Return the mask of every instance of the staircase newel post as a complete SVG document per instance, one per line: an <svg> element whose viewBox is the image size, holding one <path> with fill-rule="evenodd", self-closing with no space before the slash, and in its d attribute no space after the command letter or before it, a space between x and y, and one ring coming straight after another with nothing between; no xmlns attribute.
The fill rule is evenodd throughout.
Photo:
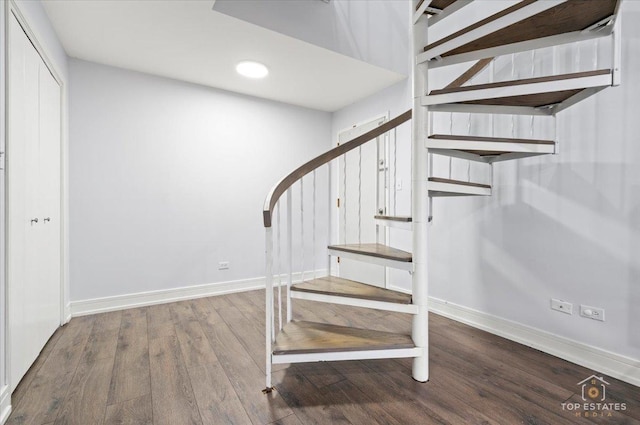
<svg viewBox="0 0 640 425"><path fill-rule="evenodd" d="M265 331L266 343L266 365L265 369L266 373L266 392L270 391L272 387L271 382L272 350L273 326L273 242L272 227L265 227L265 255L266 267L265 284L266 288L265 301L265 321L266 327Z"/></svg>
<svg viewBox="0 0 640 425"><path fill-rule="evenodd" d="M423 349L422 354L413 360L413 378L418 381L425 382L429 379L428 334L428 268L427 264L428 256L428 220L430 200L428 196L428 152L425 146L428 129L427 109L421 105L421 99L427 92L428 67L426 62L418 64L416 59L422 48L427 42L427 33L428 29L427 16L423 14L412 27L411 51L412 59L412 88L413 96L412 129L412 206L413 227L412 248L414 270L412 276L412 292L413 302L418 308L418 314L414 315L412 327L412 337L416 346ZM418 1L414 0L410 18L413 23L413 12L417 9Z"/></svg>

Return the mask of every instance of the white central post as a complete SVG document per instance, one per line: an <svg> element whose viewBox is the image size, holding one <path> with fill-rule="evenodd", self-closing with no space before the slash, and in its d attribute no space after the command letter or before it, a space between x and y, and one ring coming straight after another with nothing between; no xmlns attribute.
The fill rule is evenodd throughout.
<svg viewBox="0 0 640 425"><path fill-rule="evenodd" d="M427 44L427 33L428 29L427 16L423 14L412 27L412 41L411 48L413 73L412 77L413 95L412 128L412 206L413 240L412 247L414 271L412 277L412 292L413 304L418 305L418 314L414 315L412 329L412 337L416 346L422 348L422 355L413 359L413 378L420 382L425 382L429 379L428 348L428 254L428 220L430 200L428 194L428 152L425 146L428 130L427 110L421 105L421 99L427 92L428 67L426 62L417 64L416 57L422 52L422 48ZM413 13L416 9L418 0L412 2L411 18L413 23Z"/></svg>
<svg viewBox="0 0 640 425"><path fill-rule="evenodd" d="M272 355L272 341L274 329L273 322L273 242L272 227L267 227L265 230L265 252L266 270L265 283L266 289L265 294L266 298L265 309L265 318L266 330L265 334L266 350L266 365L265 369L266 379L266 385L265 392L271 392L271 377Z"/></svg>

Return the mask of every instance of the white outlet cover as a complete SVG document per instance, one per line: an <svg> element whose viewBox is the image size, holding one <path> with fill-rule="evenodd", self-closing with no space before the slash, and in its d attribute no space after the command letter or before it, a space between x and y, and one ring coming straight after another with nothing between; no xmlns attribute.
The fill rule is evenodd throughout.
<svg viewBox="0 0 640 425"><path fill-rule="evenodd" d="M571 315L572 315L573 304L562 300L556 299L551 299L551 309L557 311Z"/></svg>
<svg viewBox="0 0 640 425"><path fill-rule="evenodd" d="M591 319L604 322L605 320L605 313L604 308L595 307L584 305L580 305L580 316Z"/></svg>

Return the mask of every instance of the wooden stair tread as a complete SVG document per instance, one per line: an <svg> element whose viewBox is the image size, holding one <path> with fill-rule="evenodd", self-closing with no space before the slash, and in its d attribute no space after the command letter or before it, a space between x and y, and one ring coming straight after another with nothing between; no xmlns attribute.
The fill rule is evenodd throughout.
<svg viewBox="0 0 640 425"><path fill-rule="evenodd" d="M515 86L538 83L567 80L584 77L611 74L611 69L601 69L597 70L589 71L565 74L532 78L504 81L482 84L468 86L452 87L442 89L434 90L429 93L430 95L454 93L458 92L505 87Z"/></svg>
<svg viewBox="0 0 640 425"><path fill-rule="evenodd" d="M551 140L525 139L504 138L492 137L471 136L459 135L449 135L435 134L428 137L430 139L450 140L459 141L487 142L506 143L534 144L549 145L553 145L556 143Z"/></svg>
<svg viewBox="0 0 640 425"><path fill-rule="evenodd" d="M374 219L385 220L403 222L412 222L412 218L408 216L398 216L380 215L376 215L375 214Z"/></svg>
<svg viewBox="0 0 640 425"><path fill-rule="evenodd" d="M273 350L273 355L290 354L300 354L326 352L338 352L411 348L416 347L410 336L400 334L319 323L300 321L293 321L284 325L283 330L277 335Z"/></svg>
<svg viewBox="0 0 640 425"><path fill-rule="evenodd" d="M408 252L393 248L382 244L372 243L367 243L363 244L357 244L335 245L330 246L327 248L334 250L364 255L402 262L412 262L412 254Z"/></svg>
<svg viewBox="0 0 640 425"><path fill-rule="evenodd" d="M498 30L441 54L440 56L444 57L471 52L531 40L583 30L616 13L619 5L619 0L570 0L506 27ZM459 37L528 5L537 0L524 0L504 10L426 46L424 50L426 51Z"/></svg>
<svg viewBox="0 0 640 425"><path fill-rule="evenodd" d="M291 291L307 292L312 293L370 300L403 304L411 304L412 299L411 295L398 292L342 278L334 276L327 276L296 284L291 287Z"/></svg>
<svg viewBox="0 0 640 425"><path fill-rule="evenodd" d="M590 87L555 91L542 92L529 94L491 98L482 98L475 100L462 101L457 103L464 104L491 105L498 106L512 106L541 107L562 103L583 90ZM499 82L459 87L447 88L430 91L429 96L457 93L470 92L478 90L520 86L531 84L562 81L588 77L610 75L612 71L609 69L598 70L559 75L525 79Z"/></svg>
<svg viewBox="0 0 640 425"><path fill-rule="evenodd" d="M484 188L491 189L491 187L492 186L483 184L471 182L448 179L436 177L430 177L428 180L432 182L445 183L460 185L467 186Z"/></svg>
<svg viewBox="0 0 640 425"><path fill-rule="evenodd" d="M430 8L438 9L443 10L456 2L458 0L433 0L429 5ZM418 10L425 0L421 0L416 7L416 10Z"/></svg>

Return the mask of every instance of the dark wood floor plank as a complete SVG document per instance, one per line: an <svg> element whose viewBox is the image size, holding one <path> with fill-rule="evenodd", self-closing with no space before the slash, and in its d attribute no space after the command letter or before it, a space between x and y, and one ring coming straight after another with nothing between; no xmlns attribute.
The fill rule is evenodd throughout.
<svg viewBox="0 0 640 425"><path fill-rule="evenodd" d="M187 368L199 367L208 364L219 362L205 335L198 321L188 321L186 322L179 322L175 324L176 335L178 339L185 364Z"/></svg>
<svg viewBox="0 0 640 425"><path fill-rule="evenodd" d="M331 385L346 379L344 375L338 372L333 366L335 362L320 362L318 363L300 363L291 365L290 367L294 368L318 389L323 389Z"/></svg>
<svg viewBox="0 0 640 425"><path fill-rule="evenodd" d="M70 385L68 394L55 422L56 425L81 425L92 424L99 425L103 423L114 361L113 357L106 357L81 362Z"/></svg>
<svg viewBox="0 0 640 425"><path fill-rule="evenodd" d="M93 362L97 360L107 358L114 359L118 344L119 330L117 329L108 330L99 332L93 332L90 334L82 356L82 362L85 363Z"/></svg>
<svg viewBox="0 0 640 425"><path fill-rule="evenodd" d="M191 385L190 379L181 354L179 344L176 337L155 338L149 342L152 398L154 425L188 425L201 425L202 421Z"/></svg>
<svg viewBox="0 0 640 425"><path fill-rule="evenodd" d="M230 300L227 296L220 297L216 296L212 297L210 297L206 298L206 299L210 306L214 308L216 311L222 308L227 308L231 306L232 304ZM263 296L263 300L264 298L264 292L262 292Z"/></svg>
<svg viewBox="0 0 640 425"><path fill-rule="evenodd" d="M74 318L63 327L63 331L54 348L34 378L19 404L13 407L13 411L7 423L13 425L37 425L55 421L57 416L64 401L93 325L94 318L90 316Z"/></svg>
<svg viewBox="0 0 640 425"><path fill-rule="evenodd" d="M45 345L40 354L32 366L31 366L14 391L11 396L11 400L15 411L15 406L19 405L22 399L25 395L32 381L53 350L58 340L64 331L64 327L59 327L54 333Z"/></svg>
<svg viewBox="0 0 640 425"><path fill-rule="evenodd" d="M115 311L95 315L95 321L93 326L92 333L96 333L104 332L112 330L119 330L121 323L123 311Z"/></svg>
<svg viewBox="0 0 640 425"><path fill-rule="evenodd" d="M171 314L174 324L179 322L190 321L197 321L197 319L191 308L191 301L182 301L178 302L169 304Z"/></svg>
<svg viewBox="0 0 640 425"><path fill-rule="evenodd" d="M434 383L434 379L428 384L415 382L407 372L390 371L382 373L364 369L361 373L346 374L347 379L359 388L366 388L368 395L378 402L384 403L389 412L396 418L402 418L402 423L413 424L419 424L428 418L436 419L436 423L462 424L467 423L479 423L495 425L500 422L491 419L465 402L464 397L453 397L441 391L442 387Z"/></svg>
<svg viewBox="0 0 640 425"><path fill-rule="evenodd" d="M265 372L265 367L264 346L265 342L264 329L264 319L258 321L249 319L234 306L232 307L221 308L218 312L225 322L240 341L261 371ZM272 370L276 371L288 367L285 365L277 364L272 366ZM261 328L264 332L259 332Z"/></svg>
<svg viewBox="0 0 640 425"><path fill-rule="evenodd" d="M188 369L189 374L197 404L204 424L216 424L220 423L231 424L250 424L251 422L239 398L220 364L216 361L215 363L208 363L198 367L193 367Z"/></svg>
<svg viewBox="0 0 640 425"><path fill-rule="evenodd" d="M315 390L314 386L308 382L304 376L297 373L295 369L291 368L273 373L273 377L274 385L279 393L300 420L306 424L351 424L339 407L333 403L329 394ZM370 423L376 424L375 419L372 419Z"/></svg>
<svg viewBox="0 0 640 425"><path fill-rule="evenodd" d="M274 392L265 395L261 392L265 384L265 376L233 332L227 325L215 309L203 302L191 303L194 310L206 335L209 342L231 382L253 424L264 424L281 419L293 413L278 393Z"/></svg>
<svg viewBox="0 0 640 425"><path fill-rule="evenodd" d="M146 395L138 398L107 406L105 416L104 425L154 425L153 419L151 394Z"/></svg>
<svg viewBox="0 0 640 425"><path fill-rule="evenodd" d="M140 397L150 393L149 357L147 331L147 317L145 308L137 308L124 311L119 335L112 379L109 393L108 404L118 403Z"/></svg>
<svg viewBox="0 0 640 425"><path fill-rule="evenodd" d="M434 360L433 364L434 374L445 370L451 371L459 377L463 376L466 381L478 384L479 391L494 394L496 399L501 399L508 395L514 398L509 407L517 409L526 417L535 417L544 422L558 424L567 423L558 416L560 403L568 398L572 394L550 383L536 381L535 376L523 373L518 373L513 369L505 372L508 378L504 378L499 366L491 363L488 358L478 357L474 363L470 363L466 360L433 346L430 354ZM510 371L514 375L508 376Z"/></svg>
<svg viewBox="0 0 640 425"><path fill-rule="evenodd" d="M147 308L148 336L149 340L167 336L174 336L175 334L174 324L170 308L170 304L161 304L159 305L150 306Z"/></svg>
<svg viewBox="0 0 640 425"><path fill-rule="evenodd" d="M346 379L330 386L326 392L330 395L332 403L338 405L347 419L354 425L360 424L365 425L372 423L378 423L384 425L407 425L408 421L401 421L396 417L387 411L387 405L376 401L369 397L369 392L367 388L363 387L359 388ZM428 424L428 418L423 416L419 419L421 424ZM414 418L417 424L418 418ZM371 421L373 417L375 422Z"/></svg>
<svg viewBox="0 0 640 425"><path fill-rule="evenodd" d="M568 390L521 369L504 363L501 358L483 354L477 351L469 350L454 349L453 344L449 344L450 340L435 341L430 351L430 358L435 362L447 368L463 371L469 379L478 379L486 382L497 383L504 388L511 388L514 395L522 392L521 397L537 403L544 408L552 409L556 407L558 400L565 400L573 395L573 390Z"/></svg>
<svg viewBox="0 0 640 425"><path fill-rule="evenodd" d="M303 424L298 418L295 414L293 414L286 417L276 421L270 423L269 425L303 425Z"/></svg>

